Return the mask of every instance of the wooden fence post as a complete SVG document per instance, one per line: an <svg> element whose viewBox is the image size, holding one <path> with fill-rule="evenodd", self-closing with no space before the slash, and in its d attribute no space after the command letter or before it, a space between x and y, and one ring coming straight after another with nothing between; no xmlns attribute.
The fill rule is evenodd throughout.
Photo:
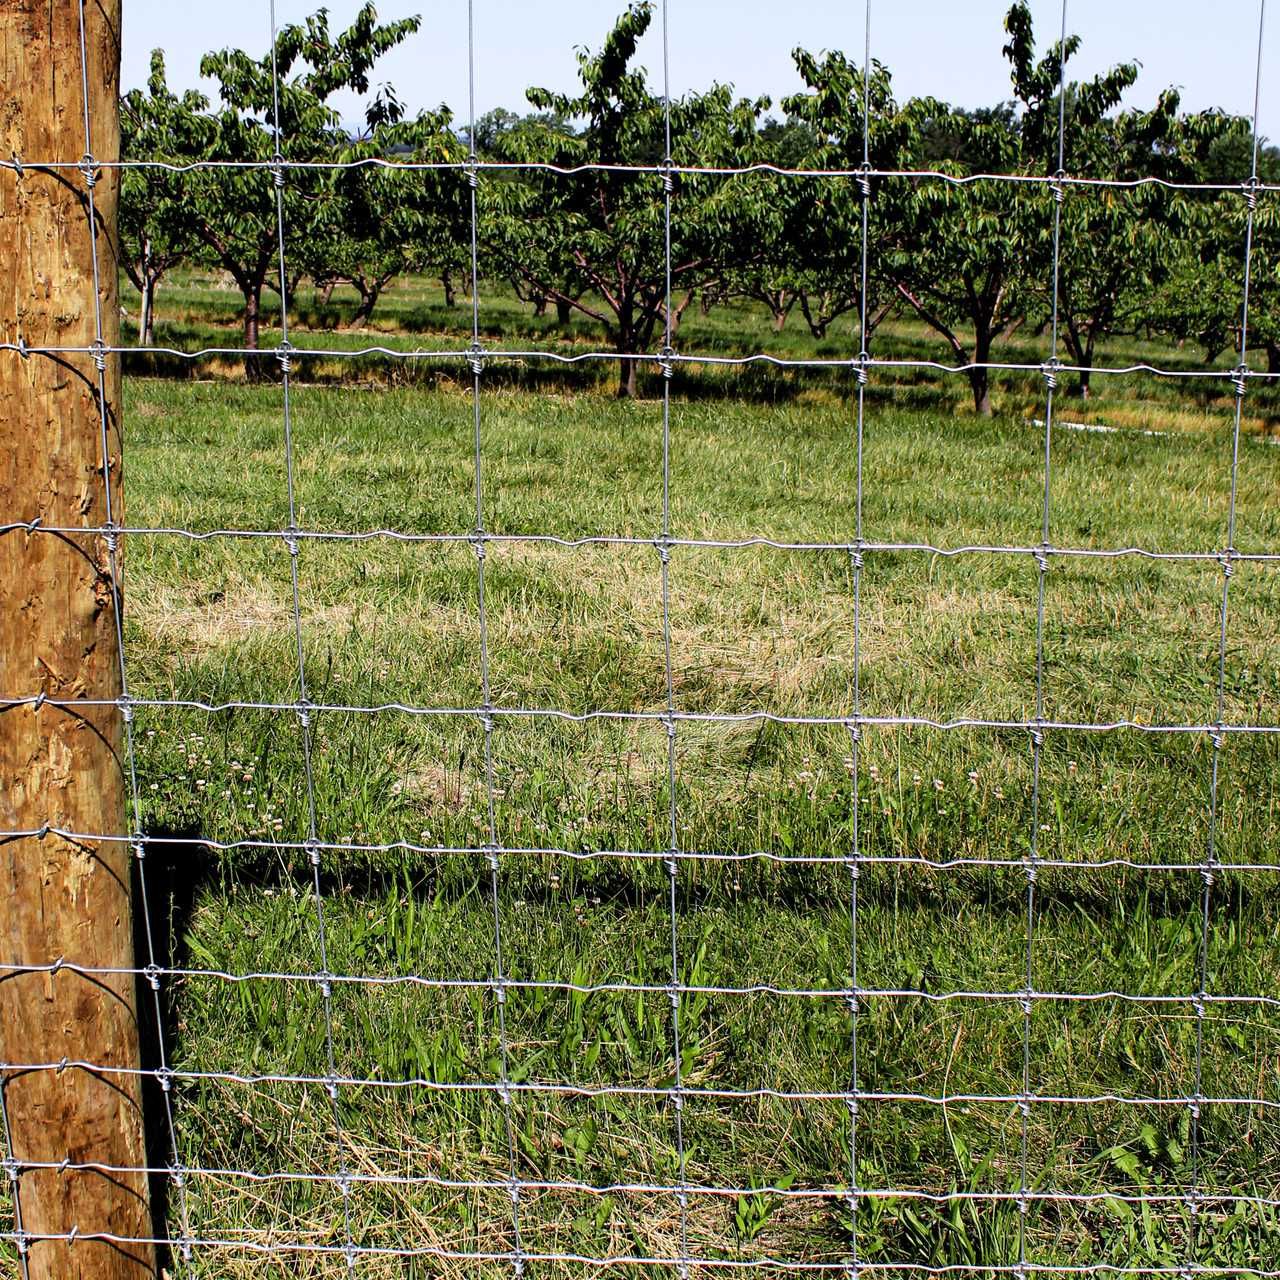
<svg viewBox="0 0 1280 1280"><path fill-rule="evenodd" d="M5 1070L3 1084L16 1219L29 1236L20 1273L31 1280L143 1280L156 1275L156 1249L147 1241L154 1235L146 1173L42 1167L61 1162L141 1171L146 1165L135 974L134 958L131 871L122 746L121 675L117 637L118 592L106 535L74 531L107 525L107 482L111 487L111 517L121 524L119 356L105 355L106 460L95 352L57 356L0 350L0 524L43 525L0 532L0 697L107 701L107 706L20 705L0 708L0 828L7 832L56 830L0 842L0 1059L11 1065L85 1061L102 1069ZM23 166L0 170L0 338L15 345L93 348L100 323L104 345L118 345L116 234L119 171L97 167L40 169L41 162L115 161L119 154L119 0L0 0L0 152ZM92 179L96 226L89 221L88 187ZM125 1238L124 1244L91 1239L97 1233ZM99 267L95 299L94 244Z"/></svg>

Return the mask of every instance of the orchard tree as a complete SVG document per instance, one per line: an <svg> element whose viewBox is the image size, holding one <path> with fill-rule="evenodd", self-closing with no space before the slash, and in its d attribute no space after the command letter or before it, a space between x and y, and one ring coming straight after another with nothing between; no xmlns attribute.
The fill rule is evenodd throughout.
<svg viewBox="0 0 1280 1280"><path fill-rule="evenodd" d="M788 286L814 338L825 338L829 325L847 313L866 314L865 343L896 304L896 294L885 269L885 250L894 240L900 221L900 200L890 183L866 183L848 177L778 178L775 205L782 213L782 232L769 265ZM869 77L837 50L818 57L798 48L792 58L808 91L787 98L783 105L806 139L799 167L822 170L856 170L866 161L874 168L891 168L910 138L909 129L893 97L890 73L884 65L873 60ZM868 205L866 276L862 263L864 203Z"/></svg>
<svg viewBox="0 0 1280 1280"><path fill-rule="evenodd" d="M549 304L554 304L559 325L568 325L576 304L588 289L572 262L558 256L559 246L528 237L517 222L505 222L500 212L495 227L481 239L482 272L506 279L518 300L531 304L537 317L544 315ZM475 149L480 160L500 160L539 151L545 146L544 135L549 132L571 138L575 132L570 122L551 112L519 114L498 107L476 120ZM502 201L496 201L486 207L501 210ZM548 280L554 285L549 294L545 286Z"/></svg>
<svg viewBox="0 0 1280 1280"><path fill-rule="evenodd" d="M663 184L659 174L596 170L566 176L536 170L485 183L483 219L487 245L510 273L553 300L600 322L617 354L629 358L653 349L654 336L666 323L666 267ZM502 159L560 165L661 166L664 160L664 102L650 89L645 71L633 65L638 42L653 21L652 0L637 0L621 15L598 53L578 52L581 92L574 96L534 87L526 95L533 108L582 125L571 135L550 127L510 131L498 143ZM761 254L758 232L766 212L757 188L746 182L706 175L670 175L674 204L671 234L671 289L683 296L670 317L673 328L696 292ZM729 87L717 86L671 101L671 161L678 166L740 167L758 155L758 122L768 100L735 100ZM637 360L621 359L618 395L635 395Z"/></svg>
<svg viewBox="0 0 1280 1280"><path fill-rule="evenodd" d="M1255 176L1252 125L1248 119L1203 112L1182 121L1182 137L1191 139L1182 149L1194 157L1188 164L1192 179L1208 182L1241 182L1241 191L1222 192L1211 198L1183 197L1183 232L1174 244L1176 259L1158 299L1158 326L1176 340L1198 342L1212 361L1224 351L1240 347L1245 249L1251 202L1253 209L1250 249L1250 304L1246 337L1248 349L1265 352L1268 373L1280 373L1280 205L1272 192L1250 192L1250 179ZM1258 147L1256 177L1266 185L1280 182L1280 151L1264 144Z"/></svg>
<svg viewBox="0 0 1280 1280"><path fill-rule="evenodd" d="M378 59L420 27L416 16L380 25L374 3L364 3L348 30L331 37L326 10L278 30L273 59L278 76L278 119L271 52L257 59L236 48L206 55L201 62L201 74L218 82L221 109L210 117L211 127L192 159L232 161L231 167L198 168L187 174L181 192L191 227L208 261L230 274L244 299L243 344L250 353L258 349L263 290L289 287L278 279L279 245L274 180L281 179L287 251L305 256L330 233L336 170L292 167L288 165L334 159L347 143L331 98L341 90L368 93L370 72ZM366 109L366 122L375 146L390 117L391 90L383 88ZM261 373L256 356L246 357L246 372L253 378ZM272 172L278 125L279 153L286 165Z"/></svg>
<svg viewBox="0 0 1280 1280"><path fill-rule="evenodd" d="M435 270L445 278L460 265L462 248L469 238L469 204L465 198L466 183L457 170L401 167L405 161L423 164L459 163L467 151L452 129L448 108L405 119L400 102L387 90L372 105L363 135L339 143L332 156L341 166L324 196L325 212L312 221L316 233L290 254L319 284L349 283L361 298L348 326L356 328L367 324L384 289L397 275ZM393 157L399 163L388 165L369 162Z"/></svg>
<svg viewBox="0 0 1280 1280"><path fill-rule="evenodd" d="M1023 318L1027 302L1026 262L1037 219L1043 219L1047 206L1043 201L1032 211L1028 194L1009 183L991 179L973 181L963 186L937 179L917 179L902 204L895 244L886 256L886 269L896 290L914 313L947 342L957 363L966 367L976 413L989 416L992 412L989 363L994 341ZM969 163L942 161L938 169L957 178L971 172L1010 173L1021 160L1018 133L1000 121L979 123L935 100L917 99L906 108L919 123L946 129L962 138Z"/></svg>
<svg viewBox="0 0 1280 1280"><path fill-rule="evenodd" d="M1058 102L1064 64L1078 51L1079 37L1070 36L1037 60L1029 8L1021 2L1009 8L1005 25L1009 38L1003 52L1011 65L1017 112L963 113L929 98L916 100L906 106L917 152L926 138L949 139L960 159L938 161L937 169L952 176L972 179L963 185L936 179L917 179L905 204L902 233L888 267L900 295L916 314L947 341L958 363L966 365L976 413L992 414L989 365L995 340L1019 324L1043 287L1045 230L1052 226L1051 195L1043 188L973 175L1048 176L1058 171ZM1137 77L1137 66L1127 63L1066 89L1071 138L1092 137Z"/></svg>
<svg viewBox="0 0 1280 1280"><path fill-rule="evenodd" d="M128 278L140 294L139 341L147 347L154 344L155 298L160 281L170 269L191 256L199 245L183 196L184 176L150 163L137 167L126 167L122 173L119 220L120 261ZM177 96L168 88L163 51L153 50L147 88L128 91L121 99L121 153L124 161L182 163L206 151L214 126L205 116L209 100L193 90Z"/></svg>
<svg viewBox="0 0 1280 1280"><path fill-rule="evenodd" d="M1152 320L1159 299L1171 299L1174 279L1187 258L1204 198L1151 185L1070 187L1063 198L1058 296L1061 337L1073 363L1080 368L1076 391L1087 398L1098 341L1113 333L1134 331ZM1131 110L1099 122L1093 129L1068 131L1068 163L1072 172L1129 183L1145 176L1177 182L1202 180L1205 158L1228 121L1216 111L1189 117L1180 112L1179 94L1167 89L1151 110ZM1052 304L1051 229L1043 229L1041 271L1046 307ZM1190 309L1184 319L1205 305L1185 293Z"/></svg>

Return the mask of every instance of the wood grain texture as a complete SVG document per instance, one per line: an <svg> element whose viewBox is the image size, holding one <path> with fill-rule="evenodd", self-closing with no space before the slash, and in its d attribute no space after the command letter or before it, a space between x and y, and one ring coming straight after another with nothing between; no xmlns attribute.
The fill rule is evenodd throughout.
<svg viewBox="0 0 1280 1280"><path fill-rule="evenodd" d="M0 0L0 148L29 167L0 172L0 337L32 346L90 346L96 338L93 249L97 245L103 340L118 342L118 306L114 250L118 184L116 170L98 170L93 193L97 226L91 225L86 175L76 169L39 170L39 161L79 161L86 151L78 0ZM104 536L18 531L0 535L0 689L8 696L114 700L121 689L111 560ZM97 370L90 354L63 357L0 353L0 522L31 521L70 529L101 526L108 521ZM129 848L125 842L63 839L49 835L0 843L0 960L9 965L65 962L106 969L134 967ZM68 709L47 706L0 711L0 827L17 831L50 826L85 833L127 833L120 710L115 706ZM140 1167L146 1164L139 1076L72 1068L5 1073L4 1087L15 1159ZM89 977L63 972L0 976L0 1054L8 1064L83 1060L128 1072L140 1066L136 983L131 975ZM22 1227L34 1236L70 1232L149 1238L153 1232L145 1175L24 1169L17 1184ZM118 159L119 0L84 0L92 152L99 162ZM157 1274L151 1245L32 1240L27 1261L31 1280L137 1280ZM122 523L118 357L108 357L105 379L112 517Z"/></svg>

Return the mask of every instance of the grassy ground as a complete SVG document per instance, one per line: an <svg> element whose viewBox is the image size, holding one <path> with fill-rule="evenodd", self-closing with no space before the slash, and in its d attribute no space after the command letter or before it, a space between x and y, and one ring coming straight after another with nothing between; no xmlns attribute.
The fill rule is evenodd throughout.
<svg viewBox="0 0 1280 1280"><path fill-rule="evenodd" d="M699 988L775 987L752 994L686 993L678 1009L682 1081L693 1090L827 1093L848 1088L854 1062L847 988L853 948L864 997L857 1015L857 1084L876 1095L1016 1095L1022 1088L1028 849L1070 865L1116 858L1144 866L1042 868L1036 886L1030 955L1038 992L1186 996L1197 990L1213 750L1208 734L1048 732L1034 819L1029 735L1014 730L869 727L857 763L858 852L875 860L861 869L851 937L852 744L841 725L681 720L675 737L678 838L685 851L774 854L775 860L680 862L674 913L680 982ZM328 957L337 1074L371 1083L338 1089L339 1140L322 1086L188 1081L177 1092L181 1161L205 1169L386 1175L401 1182L354 1182L345 1206L363 1245L501 1254L516 1244L507 1190L438 1185L506 1180L536 1181L674 1188L680 1178L676 1114L663 1097L516 1092L508 1113L494 1093L383 1088L386 1081L496 1082L505 1038L510 1079L528 1085L668 1087L675 1073L668 993L512 988L497 1016L491 881L483 854L396 852L322 857ZM1028 1188L1108 1198L1042 1201L913 1199L884 1192L1017 1192L1024 1125L1016 1102L864 1100L854 1121L841 1100L698 1096L680 1111L688 1212L670 1191L523 1190L518 1202L520 1246L528 1254L673 1256L682 1245L701 1258L842 1263L855 1237L862 1261L994 1267L1030 1263L1276 1266L1280 1226L1266 1206L1208 1203L1188 1218L1188 1191L1271 1197L1280 1181L1280 1113L1261 1105L1158 1105L1038 1102L1025 1122ZM291 712L140 710L140 775L150 829L186 838L268 845L214 856L173 845L174 960L194 970L291 975L240 982L190 976L171 985L173 1065L198 1072L327 1076L327 1042L311 870L302 736ZM757 547L675 547L670 559L671 672L679 711L836 720L854 711L852 564L846 553ZM673 391L671 520L677 538L828 543L854 536L854 414L843 377L680 370ZM331 707L475 708L481 701L476 555L469 543L304 539L297 559L308 696ZM487 547L485 581L492 702L500 708L657 712L666 705L659 554L651 545L560 546L514 540ZM1029 554L869 551L862 577L860 707L869 716L1021 720L1035 715L1036 564ZM1045 716L1077 723L1206 724L1216 717L1222 567L1215 561L1052 557L1045 601ZM292 398L299 523L305 530L467 534L475 525L471 396L444 378L406 377L333 360L303 372ZM1041 536L1040 380L1001 383L992 422L966 415L962 379L877 372L866 400L865 536L874 542L1031 547ZM1161 431L1054 435L1050 519L1055 546L1213 552L1222 547L1230 488L1230 388L1102 378L1097 399L1062 414ZM486 372L481 407L486 527L496 533L655 537L661 529L661 414L657 400L617 404L583 368L542 381ZM140 698L293 702L298 694L289 553L281 538L129 538L127 640L133 694ZM1280 1104L1280 1013L1262 1004L1158 1002L1036 1000L1029 1023L1030 1088L1041 1096L1187 1097L1256 1098ZM287 523L280 387L243 385L210 361L182 380L135 375L126 385L128 523L195 530L283 528ZM667 732L652 720L496 716L491 790L498 842L525 851L663 850L668 844ZM313 720L316 826L322 842L466 848L488 843L489 775L478 717L328 710ZM522 982L664 986L670 979L669 885L663 862L520 851L500 858L498 908L507 977ZM212 1172L187 1179L189 1231L202 1239L343 1245L345 1201L334 1181L258 1181ZM1280 901L1269 873L1221 872L1213 881L1206 939L1209 992L1278 995ZM1230 724L1280 724L1280 565L1237 563L1231 580L1224 716ZM1224 862L1280 864L1280 740L1229 734L1220 752L1216 854ZM1280 548L1280 454L1252 397L1240 456L1238 550ZM162 296L162 343L227 342L235 301L193 281ZM342 1257L197 1249L199 1276L346 1276ZM451 341L445 308L417 281L389 297L378 342ZM689 319L681 347L748 351L773 341L762 318L715 313ZM512 1264L368 1256L360 1276L507 1275ZM504 339L595 344L585 327L566 336L486 302L486 323ZM852 1221L847 1194L851 1146L865 1197ZM888 333L899 350L936 350L905 325ZM1194 365L1195 353L1150 349L1162 365ZM367 982L404 975L476 986ZM777 349L814 350L792 325ZM924 866L951 860L1014 861L1014 866ZM537 1275L582 1274L581 1266L546 1262Z"/></svg>

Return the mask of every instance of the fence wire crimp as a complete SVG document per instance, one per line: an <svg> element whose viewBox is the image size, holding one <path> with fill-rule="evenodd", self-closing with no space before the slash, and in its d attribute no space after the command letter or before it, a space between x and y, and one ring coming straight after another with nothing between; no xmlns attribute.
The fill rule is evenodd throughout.
<svg viewBox="0 0 1280 1280"><path fill-rule="evenodd" d="M864 347L853 362L857 384L859 388L865 388L869 381L869 369L871 362L871 357L868 351Z"/></svg>
<svg viewBox="0 0 1280 1280"><path fill-rule="evenodd" d="M151 989L156 992L159 992L161 987L160 980L160 976L163 971L156 963L152 962L146 965L142 970L143 974L147 979Z"/></svg>
<svg viewBox="0 0 1280 1280"><path fill-rule="evenodd" d="M1246 396L1247 382L1252 373L1247 363L1243 362L1231 371L1230 378L1237 399L1242 400Z"/></svg>
<svg viewBox="0 0 1280 1280"><path fill-rule="evenodd" d="M1064 202L1069 184L1069 176L1064 168L1059 167L1052 176L1050 187L1055 203L1061 206Z"/></svg>
<svg viewBox="0 0 1280 1280"><path fill-rule="evenodd" d="M869 200L872 193L872 177L875 171L869 162L864 162L854 173L860 196L864 200Z"/></svg>
<svg viewBox="0 0 1280 1280"><path fill-rule="evenodd" d="M88 350L96 370L100 374L105 372L107 357L109 349L103 338L95 338L93 342L89 344Z"/></svg>
<svg viewBox="0 0 1280 1280"><path fill-rule="evenodd" d="M485 351L481 343L477 340L471 343L466 350L467 362L472 373L476 378L480 377L484 370L484 363Z"/></svg>
<svg viewBox="0 0 1280 1280"><path fill-rule="evenodd" d="M77 167L84 180L86 188L92 191L96 185L99 167L94 156L90 152L86 152L78 162Z"/></svg>
<svg viewBox="0 0 1280 1280"><path fill-rule="evenodd" d="M292 370L292 358L296 349L287 339L283 339L275 349L275 355L280 365L282 375L289 375Z"/></svg>
<svg viewBox="0 0 1280 1280"><path fill-rule="evenodd" d="M321 852L320 843L318 839L314 837L309 837L303 842L303 847L307 854L309 864L313 867L319 867L321 862Z"/></svg>
<svg viewBox="0 0 1280 1280"><path fill-rule="evenodd" d="M1045 382L1046 390L1053 391L1059 387L1059 376L1064 366L1062 361L1056 355L1042 362L1040 369Z"/></svg>
<svg viewBox="0 0 1280 1280"><path fill-rule="evenodd" d="M271 173L273 184L277 190L283 190L285 183L285 158L278 149L273 155L267 167Z"/></svg>
<svg viewBox="0 0 1280 1280"><path fill-rule="evenodd" d="M1245 200L1248 211L1252 213L1256 210L1262 186L1259 176L1255 173L1240 184L1240 190Z"/></svg>
<svg viewBox="0 0 1280 1280"><path fill-rule="evenodd" d="M665 344L659 351L657 360L663 379L670 381L674 376L674 365L677 357L674 348Z"/></svg>
<svg viewBox="0 0 1280 1280"><path fill-rule="evenodd" d="M666 155L656 170L661 179L664 195L671 195L674 190L674 174L675 166L672 157Z"/></svg>

